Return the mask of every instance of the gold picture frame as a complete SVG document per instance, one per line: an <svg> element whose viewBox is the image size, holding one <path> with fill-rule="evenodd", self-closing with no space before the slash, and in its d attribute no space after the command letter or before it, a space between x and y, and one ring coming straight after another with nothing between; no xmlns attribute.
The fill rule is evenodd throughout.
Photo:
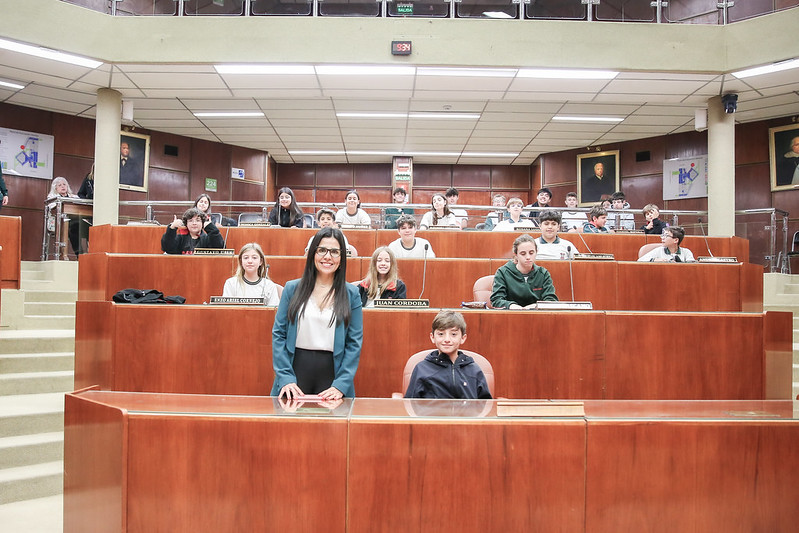
<svg viewBox="0 0 799 533"><path fill-rule="evenodd" d="M609 197L615 192L620 190L619 177L619 150L583 154L577 155L577 193L580 207L589 207L600 202L603 196ZM601 163L602 175L598 178L598 170Z"/></svg>

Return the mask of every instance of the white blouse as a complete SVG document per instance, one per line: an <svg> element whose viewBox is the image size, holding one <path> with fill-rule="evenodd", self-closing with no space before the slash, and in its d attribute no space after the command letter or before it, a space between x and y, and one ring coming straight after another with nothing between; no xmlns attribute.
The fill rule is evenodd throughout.
<svg viewBox="0 0 799 533"><path fill-rule="evenodd" d="M458 219L455 215L451 213L443 217L438 218L437 224L433 224L433 211L429 211L424 214L420 223L420 228L426 228L436 226L445 226L460 227L460 223Z"/></svg>
<svg viewBox="0 0 799 533"><path fill-rule="evenodd" d="M320 309L312 297L306 304L303 312L298 314L297 327L297 334L295 346L306 350L334 351L335 329L335 322L331 325L329 324L333 315L333 307L330 306L325 309Z"/></svg>
<svg viewBox="0 0 799 533"><path fill-rule="evenodd" d="M362 209L357 209L356 213L352 216L348 214L346 208L344 208L337 211L335 218L336 222L342 225L366 225L371 226L371 220L368 214Z"/></svg>

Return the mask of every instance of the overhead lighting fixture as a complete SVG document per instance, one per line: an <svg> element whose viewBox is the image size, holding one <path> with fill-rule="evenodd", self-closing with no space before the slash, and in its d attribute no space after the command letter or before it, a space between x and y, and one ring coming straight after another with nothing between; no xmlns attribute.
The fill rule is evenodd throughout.
<svg viewBox="0 0 799 533"><path fill-rule="evenodd" d="M463 68L446 68L424 67L419 67L417 70L417 75L422 76L446 76L469 77L515 77L517 69Z"/></svg>
<svg viewBox="0 0 799 533"><path fill-rule="evenodd" d="M315 67L316 73L320 75L358 75L381 76L408 75L414 75L416 70L415 67L401 66L373 66L351 65L320 65Z"/></svg>
<svg viewBox="0 0 799 533"><path fill-rule="evenodd" d="M202 118L220 118L224 117L231 118L249 118L264 117L264 112L196 112L198 113L193 113L195 117Z"/></svg>
<svg viewBox="0 0 799 533"><path fill-rule="evenodd" d="M0 86L20 90L25 88L25 86L16 83L8 82L0 80Z"/></svg>
<svg viewBox="0 0 799 533"><path fill-rule="evenodd" d="M350 150L344 151L338 150L334 151L328 150L289 150L289 155L340 155L363 156L406 156L421 157L425 156L446 157L474 157L495 158L499 157L506 158L514 158L520 155L517 153L494 153L472 152L450 152L391 151L363 150Z"/></svg>
<svg viewBox="0 0 799 533"><path fill-rule="evenodd" d="M292 155L346 155L346 152L342 150L335 151L329 150L328 151L322 150L289 150L288 153Z"/></svg>
<svg viewBox="0 0 799 533"><path fill-rule="evenodd" d="M517 78L559 79L583 79L587 80L591 79L606 80L615 78L619 73L614 71L590 70L577 70L555 69L518 69Z"/></svg>
<svg viewBox="0 0 799 533"><path fill-rule="evenodd" d="M407 113L381 113L377 112L373 113L369 112L341 112L336 114L336 116L342 118L407 118Z"/></svg>
<svg viewBox="0 0 799 533"><path fill-rule="evenodd" d="M507 19L516 18L505 12L501 11L486 11L488 12L483 12L483 16L487 18Z"/></svg>
<svg viewBox="0 0 799 533"><path fill-rule="evenodd" d="M314 75L315 71L313 65L284 65L276 64L272 65L244 64L224 64L214 66L218 74L257 74L280 75Z"/></svg>
<svg viewBox="0 0 799 533"><path fill-rule="evenodd" d="M799 59L791 59L764 66L747 69L732 73L733 76L740 79L748 77L783 71L799 67Z"/></svg>
<svg viewBox="0 0 799 533"><path fill-rule="evenodd" d="M53 60L61 62L94 69L103 64L102 62L87 58L41 47L33 46L3 39L0 39L0 48L45 59Z"/></svg>
<svg viewBox="0 0 799 533"><path fill-rule="evenodd" d="M481 115L476 113L422 112L398 113L363 112L340 112L335 115L341 118L396 118L427 119L472 120L476 120L480 119Z"/></svg>
<svg viewBox="0 0 799 533"><path fill-rule="evenodd" d="M587 116L555 116L551 119L554 121L581 122L615 123L621 123L625 118L615 117Z"/></svg>
<svg viewBox="0 0 799 533"><path fill-rule="evenodd" d="M514 158L519 156L519 153L505 153L499 152L495 153L487 152L463 152L461 157L485 157L508 158Z"/></svg>

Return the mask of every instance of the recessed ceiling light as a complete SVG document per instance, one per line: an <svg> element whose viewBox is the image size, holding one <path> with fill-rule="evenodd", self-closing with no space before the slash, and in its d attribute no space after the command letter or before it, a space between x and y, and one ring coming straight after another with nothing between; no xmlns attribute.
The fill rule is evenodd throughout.
<svg viewBox="0 0 799 533"><path fill-rule="evenodd" d="M516 77L521 78L560 79L614 79L618 74L618 72L597 70L577 70L555 69L519 69Z"/></svg>
<svg viewBox="0 0 799 533"><path fill-rule="evenodd" d="M416 70L415 67L401 66L382 66L374 65L370 66L354 65L320 65L315 67L317 74L322 75L359 75L382 76L405 75L414 75Z"/></svg>
<svg viewBox="0 0 799 533"><path fill-rule="evenodd" d="M462 120L479 120L482 116L478 113L462 113L440 112L436 113L426 112L428 113L420 112L415 112L413 113L409 113L409 118L422 119L439 119Z"/></svg>
<svg viewBox="0 0 799 533"><path fill-rule="evenodd" d="M622 122L625 118L615 117L587 116L555 116L551 119L554 121L587 122L613 123L617 123Z"/></svg>
<svg viewBox="0 0 799 533"><path fill-rule="evenodd" d="M103 64L102 62L79 56L41 47L33 46L3 39L0 39L0 48L42 58L94 69Z"/></svg>
<svg viewBox="0 0 799 533"><path fill-rule="evenodd" d="M419 67L416 72L420 76L447 76L470 77L514 77L517 71L516 69L464 68L441 68Z"/></svg>
<svg viewBox="0 0 799 533"><path fill-rule="evenodd" d="M346 152L341 150L334 151L332 150L289 150L288 153L292 155L346 155Z"/></svg>
<svg viewBox="0 0 799 533"><path fill-rule="evenodd" d="M337 117L346 118L407 118L407 113L401 113L361 112L341 112L336 114Z"/></svg>
<svg viewBox="0 0 799 533"><path fill-rule="evenodd" d="M234 64L216 65L214 67L219 74L261 74L284 75L314 75L315 71L313 65L279 65L281 64L271 65L243 64L238 65Z"/></svg>
<svg viewBox="0 0 799 533"><path fill-rule="evenodd" d="M505 153L499 152L495 153L487 152L464 152L460 155L463 157L486 157L509 158L514 158L519 156L519 153Z"/></svg>
<svg viewBox="0 0 799 533"><path fill-rule="evenodd" d="M25 88L25 86L16 83L8 82L0 80L0 86L6 87L14 89L18 89L20 90Z"/></svg>
<svg viewBox="0 0 799 533"><path fill-rule="evenodd" d="M261 112L197 112L193 115L199 118L220 118L224 117L247 118L263 117L265 113Z"/></svg>
<svg viewBox="0 0 799 533"><path fill-rule="evenodd" d="M768 65L747 69L732 73L732 75L739 79L787 70L799 67L799 59L792 59L775 63Z"/></svg>

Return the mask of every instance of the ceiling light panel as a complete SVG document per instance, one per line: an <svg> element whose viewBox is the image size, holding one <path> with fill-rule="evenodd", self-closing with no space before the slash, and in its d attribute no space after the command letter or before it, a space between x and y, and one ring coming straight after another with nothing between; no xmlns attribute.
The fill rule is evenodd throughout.
<svg viewBox="0 0 799 533"><path fill-rule="evenodd" d="M4 49L23 54L40 58L92 69L96 68L103 64L102 62L81 56L69 54L64 52L17 42L4 39L0 39L0 49Z"/></svg>

